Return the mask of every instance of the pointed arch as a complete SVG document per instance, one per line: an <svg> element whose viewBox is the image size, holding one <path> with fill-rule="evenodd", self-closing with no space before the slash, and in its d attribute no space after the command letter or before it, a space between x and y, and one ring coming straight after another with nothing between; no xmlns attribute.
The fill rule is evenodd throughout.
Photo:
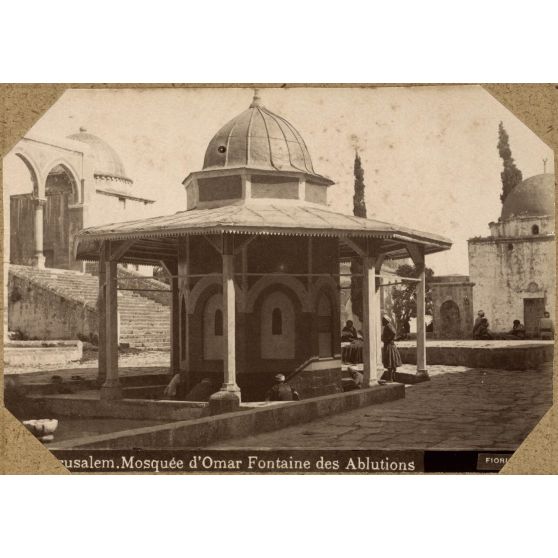
<svg viewBox="0 0 558 558"><path fill-rule="evenodd" d="M319 277L312 285L311 290L312 308L316 308L321 292L325 290L328 292L329 296L333 298L338 295L339 287L336 281L331 277Z"/></svg>
<svg viewBox="0 0 558 558"><path fill-rule="evenodd" d="M46 167L49 171L45 173L45 189L46 187L46 183L51 173L58 167L62 168L68 178L72 188L72 203L75 204L83 203L83 194L81 186L81 182L79 175L71 164L65 159L59 158L51 161Z"/></svg>
<svg viewBox="0 0 558 558"><path fill-rule="evenodd" d="M204 360L222 360L224 348L223 327L223 317L222 294L219 292L214 292L207 300L204 305L202 322L203 334L203 354Z"/></svg>
<svg viewBox="0 0 558 558"><path fill-rule="evenodd" d="M26 152L18 148L13 154L23 161L30 173L33 186L33 191L32 193L35 197L44 198L44 184L42 189L43 191L41 197L41 186L40 188L41 180L41 176L38 167L31 156Z"/></svg>
<svg viewBox="0 0 558 558"><path fill-rule="evenodd" d="M246 299L245 309L247 313L253 312L257 300L263 291L272 286L277 285L283 285L292 291L298 300L301 306L303 312L311 312L311 306L306 288L300 280L293 277L270 274L261 278L249 289Z"/></svg>
<svg viewBox="0 0 558 558"><path fill-rule="evenodd" d="M209 274L198 281L191 290L188 299L188 313L193 314L200 299L206 290L212 286L217 285L221 288L222 282L222 275L218 272L213 274ZM242 310L244 306L244 295L242 289L235 283L236 305L238 310Z"/></svg>

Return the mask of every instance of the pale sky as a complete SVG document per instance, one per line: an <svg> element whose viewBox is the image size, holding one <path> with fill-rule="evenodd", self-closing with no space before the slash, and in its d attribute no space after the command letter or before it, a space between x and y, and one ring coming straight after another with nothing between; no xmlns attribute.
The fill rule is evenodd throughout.
<svg viewBox="0 0 558 558"><path fill-rule="evenodd" d="M548 158L547 171L554 168L553 151L487 92L478 86L443 86L438 87L261 89L262 104L270 110L286 118L300 132L308 147L316 171L337 182L328 192L331 209L352 213L354 147L358 146L365 174L368 217L447 236L455 243L450 251L428 257L427 263L437 274L468 273L467 238L488 234L488 222L497 220L501 209L500 199L502 162L497 152L498 124L501 119L509 135L513 156L524 178L543 172L543 158ZM251 89L68 90L32 129L33 133L58 139L77 132L80 126L106 140L119 154L138 194L158 200L150 214L165 214L185 209L185 195L181 182L190 172L201 170L206 147L219 128L249 106L253 94Z"/></svg>

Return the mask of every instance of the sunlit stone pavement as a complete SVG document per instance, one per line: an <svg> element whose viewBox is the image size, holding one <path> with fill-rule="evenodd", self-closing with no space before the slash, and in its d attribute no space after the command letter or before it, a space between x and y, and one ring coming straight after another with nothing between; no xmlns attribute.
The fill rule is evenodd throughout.
<svg viewBox="0 0 558 558"><path fill-rule="evenodd" d="M552 403L552 364L546 364L538 370L517 371L470 369L462 367L430 366L431 381L406 387L406 398L341 414L282 430L219 443L213 448L326 448L476 450L513 450L517 448L550 407ZM413 366L404 366L399 371L413 371Z"/></svg>

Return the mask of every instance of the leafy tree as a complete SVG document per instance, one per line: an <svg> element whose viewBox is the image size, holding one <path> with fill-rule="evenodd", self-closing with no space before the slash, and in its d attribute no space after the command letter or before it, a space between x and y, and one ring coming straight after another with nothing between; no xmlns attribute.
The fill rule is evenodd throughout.
<svg viewBox="0 0 558 558"><path fill-rule="evenodd" d="M367 218L367 213L365 199L365 195L364 172L358 152L356 150L354 164L354 184L353 207L353 214L358 217ZM362 321L363 300L362 291L362 278L361 276L363 271L362 262L359 257L354 257L351 262L351 304L353 314L357 316L360 321Z"/></svg>
<svg viewBox="0 0 558 558"><path fill-rule="evenodd" d="M159 281L164 283L170 285L170 281L169 277L162 267L156 266L158 267L154 267L153 274L153 278L158 280Z"/></svg>
<svg viewBox="0 0 558 558"><path fill-rule="evenodd" d="M417 282L409 282L392 287L392 309L398 331L402 331L402 327L405 322L417 316L417 309L416 298L417 286ZM433 311L431 281L434 273L431 268L426 267L425 271L426 277L425 310L425 314L432 315ZM418 278L419 274L418 270L415 265L404 264L397 267L396 274L403 277Z"/></svg>
<svg viewBox="0 0 558 558"><path fill-rule="evenodd" d="M497 146L499 154L503 161L504 170L501 173L501 178L503 187L500 198L503 203L514 187L522 181L522 173L516 166L511 151L508 134L505 129L501 121L499 124L499 140Z"/></svg>

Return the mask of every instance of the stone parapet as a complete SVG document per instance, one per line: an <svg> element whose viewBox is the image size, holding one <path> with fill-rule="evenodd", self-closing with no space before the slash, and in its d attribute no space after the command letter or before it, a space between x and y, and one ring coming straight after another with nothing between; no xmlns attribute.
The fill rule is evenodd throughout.
<svg viewBox="0 0 558 558"><path fill-rule="evenodd" d="M427 347L427 363L433 365L464 366L472 368L487 368L511 370L524 370L535 369L543 363L553 361L553 344L532 344L527 346L503 347L447 347ZM416 349L412 347L400 347L399 351L404 364L416 364Z"/></svg>
<svg viewBox="0 0 558 558"><path fill-rule="evenodd" d="M218 441L248 436L301 424L319 418L372 405L403 398L405 394L405 387L401 384L389 384L345 393L280 404L276 403L257 408L246 408L237 412L163 425L142 428L98 436L90 436L77 440L76 439L50 446L49 449L88 448L173 448L206 447Z"/></svg>

